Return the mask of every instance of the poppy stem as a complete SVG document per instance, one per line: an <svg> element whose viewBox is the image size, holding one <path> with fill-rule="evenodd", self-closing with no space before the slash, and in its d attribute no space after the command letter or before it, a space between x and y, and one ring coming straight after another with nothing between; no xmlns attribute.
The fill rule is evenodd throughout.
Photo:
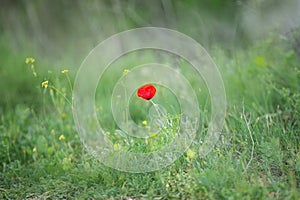
<svg viewBox="0 0 300 200"><path fill-rule="evenodd" d="M148 100L151 102L155 109L160 119L162 119L161 113L160 112L158 108L156 102L155 104L152 100Z"/></svg>

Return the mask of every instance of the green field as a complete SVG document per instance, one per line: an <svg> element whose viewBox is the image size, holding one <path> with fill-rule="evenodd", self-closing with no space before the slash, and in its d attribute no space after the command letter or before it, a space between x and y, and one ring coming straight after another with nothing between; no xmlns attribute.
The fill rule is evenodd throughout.
<svg viewBox="0 0 300 200"><path fill-rule="evenodd" d="M0 172L0 199L213 199L300 199L300 45L295 41L300 35L299 30L286 35L273 31L254 41L228 48L228 44L209 44L207 49L221 73L226 88L227 108L225 122L221 136L212 151L205 157L199 156L198 149L201 144L201 139L195 140L188 150L171 165L158 171L143 173L128 173L115 170L104 165L88 153L81 141L73 120L72 109L72 89L77 70L92 45L88 44L79 50L68 46L70 51L63 56L45 51L31 43L35 39L21 39L22 43L14 43L15 36L4 28L0 30ZM123 70L135 64L134 56L130 56L124 61L119 61L114 64L124 66L112 72L108 71L101 83L107 86L98 90L96 95L97 105L103 110L99 113L100 123L104 124L116 149L121 148L127 150L145 152L156 150L169 141L169 136L147 141L137 140L128 145L122 133L115 131L116 125L112 121L109 102L111 91L116 80L123 75ZM197 93L202 121L198 132L205 134L210 118L210 99L204 85ZM148 114L141 112L144 103L136 97L132 97L129 109L136 123L143 124ZM160 89L166 96L158 100L162 102L169 100L166 104L172 104L177 111L178 103L176 99L168 98L174 94ZM192 86L197 89L199 83L194 81L193 72L185 71L184 73L191 82ZM170 116L173 121L168 130L176 130L178 123ZM184 10L192 5L182 4ZM186 24L181 22L181 29L185 29ZM72 58L76 54L81 56Z"/></svg>

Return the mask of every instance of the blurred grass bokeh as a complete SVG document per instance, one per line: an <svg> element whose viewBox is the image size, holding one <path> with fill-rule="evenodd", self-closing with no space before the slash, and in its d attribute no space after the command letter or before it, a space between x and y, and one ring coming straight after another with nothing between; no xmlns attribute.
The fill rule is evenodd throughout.
<svg viewBox="0 0 300 200"><path fill-rule="evenodd" d="M275 0L258 1L254 0L240 1L230 0L174 1L79 1L13 1L3 0L0 7L0 170L0 199L32 199L36 198L63 199L131 199L279 199L300 199L300 131L299 126L300 114L300 60L299 1L293 0L286 2ZM128 174L105 167L86 152L75 129L71 106L65 99L72 100L71 91L67 77L60 71L67 70L72 83L82 61L92 48L100 42L113 34L129 29L144 26L156 26L174 29L189 35L205 47L219 68L225 85L228 105L225 125L220 141L210 154L203 158L197 156L197 147L202 141L195 141L188 152L178 159L174 164L159 171L145 174ZM205 132L210 114L209 100L205 87L197 92L202 114L201 131ZM113 76L109 74L102 81L111 86L124 69L136 64L134 57L130 57L116 62L124 67L110 73L119 75ZM111 91L107 86L105 91L99 89L99 104L109 98ZM192 70L184 72L194 87L198 86ZM104 123L109 127L115 127L111 122L111 115L104 109ZM24 63L27 57L35 58L34 67L38 76L35 77L30 64ZM141 112L131 108L133 115L142 120L144 116ZM49 88L42 88L41 84L44 80L49 80ZM112 132L114 139L119 140L121 136ZM104 103L103 107L111 108Z"/></svg>

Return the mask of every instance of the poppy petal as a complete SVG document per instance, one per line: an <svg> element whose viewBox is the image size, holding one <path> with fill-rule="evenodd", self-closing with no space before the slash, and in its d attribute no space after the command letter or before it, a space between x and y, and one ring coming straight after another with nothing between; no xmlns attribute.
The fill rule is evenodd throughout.
<svg viewBox="0 0 300 200"><path fill-rule="evenodd" d="M138 89L137 94L140 97L146 100L150 100L151 99L155 96L156 90L156 89L153 85L149 84L147 84L143 86Z"/></svg>

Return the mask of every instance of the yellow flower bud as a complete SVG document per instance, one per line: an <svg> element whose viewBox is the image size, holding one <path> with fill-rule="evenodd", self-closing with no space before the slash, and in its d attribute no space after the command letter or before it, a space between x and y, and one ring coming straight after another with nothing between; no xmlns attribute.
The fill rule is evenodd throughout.
<svg viewBox="0 0 300 200"><path fill-rule="evenodd" d="M62 135L64 134L60 135L59 140L61 140L61 141L66 139L64 135Z"/></svg>
<svg viewBox="0 0 300 200"><path fill-rule="evenodd" d="M190 159L194 159L196 156L196 152L191 150L192 149L188 149L187 154L187 158Z"/></svg>
<svg viewBox="0 0 300 200"><path fill-rule="evenodd" d="M49 81L48 83L48 81L44 81L43 83L42 81L42 86L43 88L47 88L48 86Z"/></svg>
<svg viewBox="0 0 300 200"><path fill-rule="evenodd" d="M61 72L62 74L66 74L70 71L68 70L62 70Z"/></svg>
<svg viewBox="0 0 300 200"><path fill-rule="evenodd" d="M128 74L130 71L131 70L125 69L123 72L123 74L124 76Z"/></svg>

